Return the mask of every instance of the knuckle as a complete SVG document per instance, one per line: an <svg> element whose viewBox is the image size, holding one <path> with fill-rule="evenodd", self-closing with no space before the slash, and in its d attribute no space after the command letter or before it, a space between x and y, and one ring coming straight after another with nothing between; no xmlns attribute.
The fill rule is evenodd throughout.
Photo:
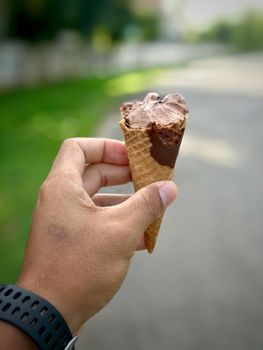
<svg viewBox="0 0 263 350"><path fill-rule="evenodd" d="M140 197L141 205L143 208L147 208L149 207L151 202L151 197L150 199L151 195L150 194L146 192L142 192Z"/></svg>
<svg viewBox="0 0 263 350"><path fill-rule="evenodd" d="M157 197L153 191L145 191L141 193L141 209L146 211L149 212L152 217L156 217L159 214L160 210L160 205L158 197Z"/></svg>
<svg viewBox="0 0 263 350"><path fill-rule="evenodd" d="M104 187L108 186L108 180L106 175L103 171L99 170L100 183L100 187Z"/></svg>
<svg viewBox="0 0 263 350"><path fill-rule="evenodd" d="M46 201L50 199L51 195L53 192L53 186L52 181L51 181L48 179L46 179L41 186L39 192L39 200L43 202L44 201Z"/></svg>
<svg viewBox="0 0 263 350"><path fill-rule="evenodd" d="M108 186L108 178L107 174L104 169L103 164L92 164L88 166L89 171L93 178L95 178L99 179L99 185L101 188L104 187Z"/></svg>
<svg viewBox="0 0 263 350"><path fill-rule="evenodd" d="M62 177L60 172L51 172L42 184L39 191L39 200L43 201L47 201L51 200L60 193L61 193L62 189L64 187L65 182L65 178Z"/></svg>
<svg viewBox="0 0 263 350"><path fill-rule="evenodd" d="M77 138L67 138L69 139L65 139L62 143L61 148L64 148L71 147L76 144L77 140Z"/></svg>

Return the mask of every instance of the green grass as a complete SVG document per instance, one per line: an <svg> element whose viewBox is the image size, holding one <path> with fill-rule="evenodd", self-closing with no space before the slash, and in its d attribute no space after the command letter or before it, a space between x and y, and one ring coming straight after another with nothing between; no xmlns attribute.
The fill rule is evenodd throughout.
<svg viewBox="0 0 263 350"><path fill-rule="evenodd" d="M0 95L0 150L1 156L0 191L0 282L12 282L16 280L23 255L23 251L29 230L32 212L39 187L46 176L53 160L63 139L75 136L93 136L101 116L105 113L106 108L111 108L112 100L106 93L104 87L106 79L89 78L91 79L71 81L6 93Z"/></svg>
<svg viewBox="0 0 263 350"><path fill-rule="evenodd" d="M158 78L160 70L150 70L144 71L127 73L119 76L104 78L91 78L67 81L39 87L23 89L0 94L0 157L1 161L0 180L0 283L15 282L18 275L30 226L31 218L39 187L48 173L49 169L63 139L76 136L93 136L102 117L110 109L118 111L118 104L127 99L129 94L143 91L149 87L154 79Z"/></svg>

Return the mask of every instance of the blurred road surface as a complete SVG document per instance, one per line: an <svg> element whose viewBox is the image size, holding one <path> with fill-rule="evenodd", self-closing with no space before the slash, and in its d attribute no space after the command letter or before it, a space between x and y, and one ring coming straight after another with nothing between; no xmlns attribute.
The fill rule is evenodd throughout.
<svg viewBox="0 0 263 350"><path fill-rule="evenodd" d="M225 72L221 64L221 81L225 80L225 86L232 86L225 94L220 82L220 89L211 88L211 74L219 74L212 71L201 74L202 88L177 80L160 83L162 93L173 90L180 91L187 99L190 109L189 124L176 166L175 178L180 190L179 200L167 210L156 249L151 256L142 251L136 255L124 285L110 304L100 313L86 324L81 333L77 349L122 350L258 350L263 349L263 179L263 102L259 91L253 91L253 77L247 71L248 81L251 85L251 91L242 90L239 82L245 71L237 65L229 77L231 58L225 60ZM119 115L105 123L100 135L109 137L123 138L117 126ZM122 192L128 191L132 187L122 186L115 190ZM202 77L207 77L207 87ZM192 66L192 74L198 73ZM252 66L248 62L247 69Z"/></svg>

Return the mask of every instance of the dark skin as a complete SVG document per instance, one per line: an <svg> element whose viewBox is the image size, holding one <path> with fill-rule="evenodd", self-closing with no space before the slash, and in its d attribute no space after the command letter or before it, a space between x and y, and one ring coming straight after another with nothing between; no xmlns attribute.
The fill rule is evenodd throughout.
<svg viewBox="0 0 263 350"><path fill-rule="evenodd" d="M22 268L17 284L45 298L57 308L66 320L73 335L77 334L84 323L107 304L119 289L126 275L133 256L137 250L145 249L143 236L146 229L156 218L163 214L164 210L176 198L176 187L171 181L157 182L143 188L132 195L96 194L101 187L121 184L129 182L131 178L126 149L123 143L115 140L78 138L67 140L63 143L50 172L40 190L35 210ZM17 349L37 349L34 343L18 329L0 320L0 349L10 350Z"/></svg>

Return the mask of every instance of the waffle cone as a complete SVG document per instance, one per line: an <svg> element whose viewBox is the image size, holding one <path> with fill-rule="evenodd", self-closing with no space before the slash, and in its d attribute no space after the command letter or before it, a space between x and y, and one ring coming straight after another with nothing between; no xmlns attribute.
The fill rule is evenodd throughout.
<svg viewBox="0 0 263 350"><path fill-rule="evenodd" d="M146 129L131 129L126 126L124 118L121 118L120 125L124 133L125 141L127 149L132 178L135 191L156 181L168 180L172 179L173 169L168 166L160 165L152 156L150 152L151 144L148 133ZM149 254L153 251L162 220L162 216L154 221L147 229L144 234L145 236L145 244Z"/></svg>

